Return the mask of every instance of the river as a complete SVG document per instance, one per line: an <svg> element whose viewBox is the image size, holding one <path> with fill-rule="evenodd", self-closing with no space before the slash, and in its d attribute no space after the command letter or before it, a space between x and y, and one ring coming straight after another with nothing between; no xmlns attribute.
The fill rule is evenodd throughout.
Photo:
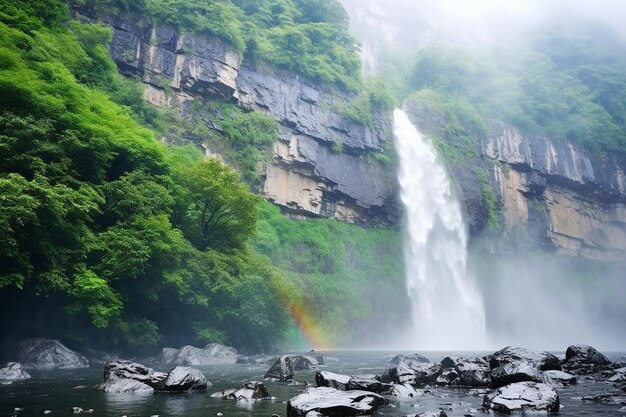
<svg viewBox="0 0 626 417"><path fill-rule="evenodd" d="M133 394L107 394L93 389L102 379L102 366L81 370L54 371L42 373L31 372L33 379L0 386L0 416L43 416L45 410L50 410L49 416L72 416L72 407L94 410L90 416L131 417L169 416L202 417L214 416L221 412L224 416L260 416L269 417L274 414L284 417L286 413L286 402L304 389L304 385L293 385L265 380L266 387L275 399L250 403L239 403L209 397L213 393L226 388L240 386L243 381L261 380L270 365L236 365L200 367L213 384L207 391L184 394L173 394L157 393L145 396ZM390 405L380 408L375 416L398 416L426 412L437 412L442 408L450 417L468 415L468 410L477 409L470 414L481 415L482 396L469 395L469 389L445 388L432 388L422 395L405 402L391 400ZM583 402L580 397L604 393L610 389L610 385L580 378L579 385L558 388L562 406L559 416L565 417L584 416L619 416L619 406L613 406ZM357 374L373 373L379 375L387 368L389 359L399 352L347 351L331 351L324 353L326 360L321 369L340 373ZM296 381L314 383L314 371L296 371ZM463 352L422 352L433 361L437 361L448 355L457 355ZM625 354L608 354L609 359L621 359ZM168 370L164 366L153 365L158 370ZM483 353L463 353L469 356L475 356ZM24 409L15 412L15 408Z"/></svg>

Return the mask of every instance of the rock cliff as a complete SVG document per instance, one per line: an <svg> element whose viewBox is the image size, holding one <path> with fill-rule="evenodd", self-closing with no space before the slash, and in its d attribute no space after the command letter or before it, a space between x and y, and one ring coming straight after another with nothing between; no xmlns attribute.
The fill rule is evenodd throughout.
<svg viewBox="0 0 626 417"><path fill-rule="evenodd" d="M478 138L474 144L449 144L458 148L465 161L449 166L461 195L465 214L474 237L484 231L503 237L493 251L502 253L540 248L566 255L600 260L623 261L626 250L626 159L613 156L594 156L582 150L575 144L535 135L528 135L508 126L492 126L486 136ZM426 134L441 136L441 123L424 109L418 106L409 106L413 121ZM492 191L496 199L494 207L498 217L498 226L489 231L487 194Z"/></svg>
<svg viewBox="0 0 626 417"><path fill-rule="evenodd" d="M371 158L372 153L382 150L391 128L389 119L378 114L367 127L344 117L335 110L340 103L351 99L351 94L325 87L296 75L267 67L244 64L236 52L221 40L201 35L185 33L167 25L156 25L144 18L126 18L110 15L99 19L111 27L113 34L109 49L121 72L128 76L137 76L145 83L147 99L157 105L170 105L191 121L191 107L197 99L222 100L236 104L248 111L259 111L272 116L280 125L280 139L275 143L273 162L262 168L264 172L263 196L294 215L330 217L356 223L389 223L395 221L397 211L395 202L396 186L388 172ZM90 20L87 10L75 9L78 18ZM221 129L214 122L203 120L209 129Z"/></svg>

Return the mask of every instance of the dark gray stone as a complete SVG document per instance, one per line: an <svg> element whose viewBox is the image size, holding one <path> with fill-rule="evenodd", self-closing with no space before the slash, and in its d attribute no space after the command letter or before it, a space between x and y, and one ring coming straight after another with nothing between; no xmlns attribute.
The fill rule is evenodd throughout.
<svg viewBox="0 0 626 417"><path fill-rule="evenodd" d="M573 375L562 371L552 370L544 371L542 375L543 377L543 382L554 386L555 385L572 385L577 384L577 378Z"/></svg>
<svg viewBox="0 0 626 417"><path fill-rule="evenodd" d="M106 381L99 385L97 389L108 393L117 394L127 394L131 393L142 394L151 394L154 392L154 388L146 384L146 383L131 379L117 378L119 379L111 379Z"/></svg>
<svg viewBox="0 0 626 417"><path fill-rule="evenodd" d="M343 391L332 388L324 387L319 387L315 388L309 388L303 393L289 400L287 404L287 417L304 417L313 415L308 413L315 412L323 416L336 417L346 417L367 414L372 414L380 406L388 404L388 400L381 396L371 392L355 390L349 391Z"/></svg>
<svg viewBox="0 0 626 417"><path fill-rule="evenodd" d="M490 385L490 376L491 370L488 362L482 358L446 357L441 361L441 365L445 374L447 370L453 370L454 374L449 374L447 385L452 385L466 387L485 387ZM445 380L438 379L438 385L444 385ZM449 378L455 374L456 378Z"/></svg>
<svg viewBox="0 0 626 417"><path fill-rule="evenodd" d="M231 388L212 394L211 397L216 398L220 398L228 400L243 401L252 401L268 399L272 397L263 383L255 381L244 383L241 388Z"/></svg>
<svg viewBox="0 0 626 417"><path fill-rule="evenodd" d="M58 340L54 340L39 338L34 338L21 341L18 346L18 354L19 360L26 369L41 370L89 368L88 360L82 355L69 349Z"/></svg>
<svg viewBox="0 0 626 417"><path fill-rule="evenodd" d="M278 379L281 381L285 381L293 379L294 374L294 370L293 363L290 356L286 355L280 357L276 359L274 363L264 376L264 378L273 378Z"/></svg>
<svg viewBox="0 0 626 417"><path fill-rule="evenodd" d="M209 383L203 372L197 369L189 367L179 366L173 369L168 373L167 377L159 386L159 390L164 391L173 391L180 392L206 389Z"/></svg>
<svg viewBox="0 0 626 417"><path fill-rule="evenodd" d="M10 381L18 380L22 380L31 378L30 374L24 370L24 368L22 364L18 362L9 362L0 368L0 380L12 380Z"/></svg>
<svg viewBox="0 0 626 417"><path fill-rule="evenodd" d="M315 377L316 383L318 387L329 387L341 390L360 390L372 392L381 393L388 391L391 388L389 384L382 384L375 375L361 375L351 376L324 371L318 371Z"/></svg>
<svg viewBox="0 0 626 417"><path fill-rule="evenodd" d="M441 374L442 370L440 365L431 363L414 363L412 368L402 365L386 370L381 377L380 381L384 383L403 384L409 384L415 386L434 383Z"/></svg>
<svg viewBox="0 0 626 417"><path fill-rule="evenodd" d="M574 361L582 364L587 364L604 365L612 363L606 357L594 348L590 346L586 345L572 345L567 348L566 353L566 357L565 361L568 362Z"/></svg>
<svg viewBox="0 0 626 417"><path fill-rule="evenodd" d="M553 362L553 355L544 352L538 353L524 348L509 346L494 353L490 358L490 365L491 369L490 378L492 387L497 388L512 383L526 381L540 382L543 380L541 372L541 367L550 368Z"/></svg>
<svg viewBox="0 0 626 417"><path fill-rule="evenodd" d="M225 364L233 364L237 362L237 354L235 349L223 345L212 343L203 348L199 348L188 345L179 349L165 348L161 351L160 361L169 365L184 365L201 366Z"/></svg>
<svg viewBox="0 0 626 417"><path fill-rule="evenodd" d="M601 379L605 379L613 374L614 368L620 365L615 365L602 354L592 347L587 345L572 345L567 348L566 357L562 364L564 370L570 373L578 375L589 375L594 374Z"/></svg>
<svg viewBox="0 0 626 417"><path fill-rule="evenodd" d="M408 355L402 354L393 357L389 362L390 364L395 365L404 365L410 368L411 367L416 364L430 363L429 359L421 355L417 354L410 354Z"/></svg>
<svg viewBox="0 0 626 417"><path fill-rule="evenodd" d="M488 410L509 414L513 412L531 412L542 411L555 412L559 411L560 405L559 397L556 391L550 386L546 384L531 382L518 382L499 388L491 394L484 395L483 407Z"/></svg>

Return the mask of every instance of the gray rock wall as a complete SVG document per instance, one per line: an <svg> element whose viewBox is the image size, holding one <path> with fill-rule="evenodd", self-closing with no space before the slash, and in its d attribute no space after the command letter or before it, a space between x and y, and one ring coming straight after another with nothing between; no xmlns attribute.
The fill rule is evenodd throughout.
<svg viewBox="0 0 626 417"><path fill-rule="evenodd" d="M197 98L222 99L239 105L244 109L265 112L280 123L280 140L275 145L274 163L262 168L266 178L262 190L266 198L294 215L330 217L357 223L393 223L397 217L396 185L388 171L372 160L371 153L382 150L391 128L389 118L377 115L369 127L342 117L336 110L338 104L351 98L350 94L330 89L291 73L286 73L266 66L254 67L242 64L239 55L221 40L200 35L182 33L169 26L156 26L146 19L124 20L116 16L109 16L103 19L114 31L109 51L122 73L128 76L138 76L146 85L146 98L157 105L172 105L189 118L189 107ZM341 143L342 152L332 153L333 144ZM78 17L86 19L84 10L74 10ZM165 89L174 91L174 98L165 93ZM220 128L208 122L208 128Z"/></svg>
<svg viewBox="0 0 626 417"><path fill-rule="evenodd" d="M623 261L626 251L626 160L611 156L599 157L591 155L572 143L523 133L511 127L493 126L486 137L479 137L475 144L447 143L459 150L459 155L464 155L460 163L451 164L450 170L461 195L464 212L473 236L486 232L490 234L494 252L515 254L520 251L542 249L570 256L601 260ZM443 121L421 106L410 103L408 110L414 122L425 134L443 137ZM495 193L499 224L497 230L491 230L487 223L489 209L486 204L485 185Z"/></svg>

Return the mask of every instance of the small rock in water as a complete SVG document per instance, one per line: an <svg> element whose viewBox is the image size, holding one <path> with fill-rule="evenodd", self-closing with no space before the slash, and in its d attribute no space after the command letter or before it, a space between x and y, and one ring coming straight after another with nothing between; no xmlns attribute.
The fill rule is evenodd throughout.
<svg viewBox="0 0 626 417"><path fill-rule="evenodd" d="M46 415L50 414L51 413L53 412L50 410L44 410L43 414Z"/></svg>
<svg viewBox="0 0 626 417"><path fill-rule="evenodd" d="M222 417L223 415L223 413L219 412L215 415L218 417Z"/></svg>
<svg viewBox="0 0 626 417"><path fill-rule="evenodd" d="M84 389L88 387L84 385L78 385L72 388L75 389Z"/></svg>
<svg viewBox="0 0 626 417"><path fill-rule="evenodd" d="M78 414L83 412L83 409L80 407L72 407L72 410L74 414Z"/></svg>

